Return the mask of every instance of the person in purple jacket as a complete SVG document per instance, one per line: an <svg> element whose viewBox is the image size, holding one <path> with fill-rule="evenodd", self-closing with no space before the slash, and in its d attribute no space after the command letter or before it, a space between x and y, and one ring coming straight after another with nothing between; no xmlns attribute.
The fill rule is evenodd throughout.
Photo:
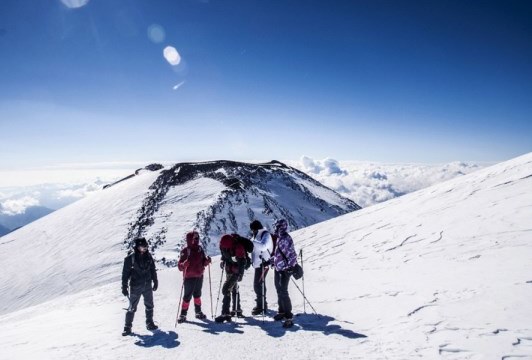
<svg viewBox="0 0 532 360"><path fill-rule="evenodd" d="M280 219L274 223L274 233L278 237L273 255L273 263L275 271L274 278L274 282L278 297L278 313L274 317L275 321L283 320L283 327L291 327L293 323L292 305L288 291L288 287L293 268L297 262L297 256L292 238L288 233L288 222L284 219Z"/></svg>

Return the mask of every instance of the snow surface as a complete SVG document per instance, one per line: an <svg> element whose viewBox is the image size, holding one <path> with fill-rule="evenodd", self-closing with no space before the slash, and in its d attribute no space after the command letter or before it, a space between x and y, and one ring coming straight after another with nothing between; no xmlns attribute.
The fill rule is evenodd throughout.
<svg viewBox="0 0 532 360"><path fill-rule="evenodd" d="M0 359L38 359L222 358L245 359L270 358L314 359L319 358L348 359L532 359L532 221L532 153L381 204L336 218L292 233L297 249L304 249L305 293L320 315L314 315L307 304L306 313L296 317L294 327L286 331L268 315L263 323L260 317L241 319L232 324L216 324L192 320L174 327L182 275L175 269L159 270L160 288L155 294L156 316L160 330L153 333L143 329L144 316L141 304L134 325L135 336L121 337L126 301L120 294L120 284L109 276L86 285L83 290L66 286L59 275L61 264L71 260L64 258L48 259L46 266L28 270L10 258L12 254L18 260L39 254L26 244L32 239L9 235L1 239L2 262L0 297L4 315L0 316ZM101 225L102 238L92 240L86 257L76 261L93 261L119 275L123 252L105 245L105 226ZM48 298L58 291L65 295L35 306L25 297L18 298L10 295L10 288L19 283L37 296ZM243 307L247 314L253 305L252 272L248 271L241 284ZM219 259L215 258L211 269L213 298L215 303L220 279ZM66 278L78 277L87 282L102 275L96 265L85 274L62 274ZM69 230L75 224L68 217L69 207L62 213L55 213L57 225ZM303 301L299 292L292 283L290 289L295 312L303 313ZM204 311L210 315L208 274L203 289ZM271 274L268 278L268 303L275 309L275 294ZM115 201L125 201L127 184L121 184L123 192L116 188ZM125 211L118 204L110 203L109 216L113 210ZM53 239L58 247L69 239ZM56 270L36 277L49 267ZM32 234L25 235L37 235L36 227L32 227Z"/></svg>

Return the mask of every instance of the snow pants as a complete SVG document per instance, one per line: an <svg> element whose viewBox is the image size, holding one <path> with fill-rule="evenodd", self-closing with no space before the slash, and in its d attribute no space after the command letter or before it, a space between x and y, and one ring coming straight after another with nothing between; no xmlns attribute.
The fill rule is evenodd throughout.
<svg viewBox="0 0 532 360"><path fill-rule="evenodd" d="M267 309L266 292L266 285L265 281L268 271L269 267L261 263L260 267L255 269L254 280L254 289L256 296L256 308L261 309Z"/></svg>
<svg viewBox="0 0 532 360"><path fill-rule="evenodd" d="M286 271L277 271L276 269L274 276L274 281L277 293L278 299L278 304L279 308L277 312L286 314L289 318L292 314L292 306L288 291L288 287L291 275Z"/></svg>
<svg viewBox="0 0 532 360"><path fill-rule="evenodd" d="M203 280L203 276L195 278L186 278L184 281L184 290L183 301L181 309L181 314L185 316L188 310L190 302L193 296L194 298L195 312L197 313L201 312L201 300Z"/></svg>
<svg viewBox="0 0 532 360"><path fill-rule="evenodd" d="M226 279L223 285L222 290L223 297L222 308L222 314L225 315L230 314L230 304L232 298L233 308L232 306L233 311L241 311L240 301L240 297L238 291L238 274L228 273L226 275Z"/></svg>
<svg viewBox="0 0 532 360"><path fill-rule="evenodd" d="M130 288L129 305L125 318L125 327L131 327L133 322L134 316L139 302L142 295L144 300L146 319L146 323L150 323L153 322L154 303L153 300L153 292L150 281L149 284L138 286L132 287Z"/></svg>

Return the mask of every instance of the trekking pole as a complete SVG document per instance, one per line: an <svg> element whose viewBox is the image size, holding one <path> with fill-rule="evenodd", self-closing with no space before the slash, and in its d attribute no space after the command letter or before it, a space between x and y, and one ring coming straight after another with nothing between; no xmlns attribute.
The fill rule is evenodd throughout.
<svg viewBox="0 0 532 360"><path fill-rule="evenodd" d="M235 322L238 323L238 316L239 300L239 286L238 281L237 279L236 288L236 295L235 300L236 300L234 305L235 307Z"/></svg>
<svg viewBox="0 0 532 360"><path fill-rule="evenodd" d="M209 285L210 293L211 317L214 318L213 307L212 287L211 279L210 262L208 265Z"/></svg>
<svg viewBox="0 0 532 360"><path fill-rule="evenodd" d="M221 289L222 282L225 268L225 263L224 266L222 268L220 281L219 285L219 289L217 298L215 314L217 313L217 311L219 300ZM214 314L213 315L214 317Z"/></svg>
<svg viewBox="0 0 532 360"><path fill-rule="evenodd" d="M300 250L301 266L303 270L302 283L303 291L303 295L305 298L305 289L304 274L303 257L303 252L301 248ZM305 299L304 302L304 312L306 315L306 308Z"/></svg>
<svg viewBox="0 0 532 360"><path fill-rule="evenodd" d="M265 290L265 279L266 271L265 262L261 255L262 271L261 279L262 283L262 321L264 324L265 318L265 302L266 304L265 297L266 297Z"/></svg>
<svg viewBox="0 0 532 360"><path fill-rule="evenodd" d="M175 329L177 326L179 315L181 308L181 304L184 287L185 278L188 267L184 270L183 274L183 278L181 290L179 298L179 300L177 312L175 326L174 325Z"/></svg>
<svg viewBox="0 0 532 360"><path fill-rule="evenodd" d="M304 299L309 305L312 309L316 315L318 315L317 311L314 308L310 302L306 297L305 295L301 290L293 278L291 278L291 279L293 283L299 291L303 296Z"/></svg>

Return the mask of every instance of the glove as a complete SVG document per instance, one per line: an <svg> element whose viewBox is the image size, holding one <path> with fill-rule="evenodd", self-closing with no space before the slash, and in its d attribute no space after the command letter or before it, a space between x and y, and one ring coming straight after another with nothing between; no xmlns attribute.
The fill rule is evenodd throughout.
<svg viewBox="0 0 532 360"><path fill-rule="evenodd" d="M206 261L207 259L207 264L211 264L212 262L212 260L210 256L207 256Z"/></svg>
<svg viewBox="0 0 532 360"><path fill-rule="evenodd" d="M243 274L239 274L237 281L240 282L241 282L243 278Z"/></svg>
<svg viewBox="0 0 532 360"><path fill-rule="evenodd" d="M223 270L225 267L225 261L221 261L220 264L220 268Z"/></svg>
<svg viewBox="0 0 532 360"><path fill-rule="evenodd" d="M153 285L152 290L155 292L158 288L158 280L156 279L154 280L153 281Z"/></svg>
<svg viewBox="0 0 532 360"><path fill-rule="evenodd" d="M129 293L127 287L122 287L122 294L127 297L129 296Z"/></svg>

